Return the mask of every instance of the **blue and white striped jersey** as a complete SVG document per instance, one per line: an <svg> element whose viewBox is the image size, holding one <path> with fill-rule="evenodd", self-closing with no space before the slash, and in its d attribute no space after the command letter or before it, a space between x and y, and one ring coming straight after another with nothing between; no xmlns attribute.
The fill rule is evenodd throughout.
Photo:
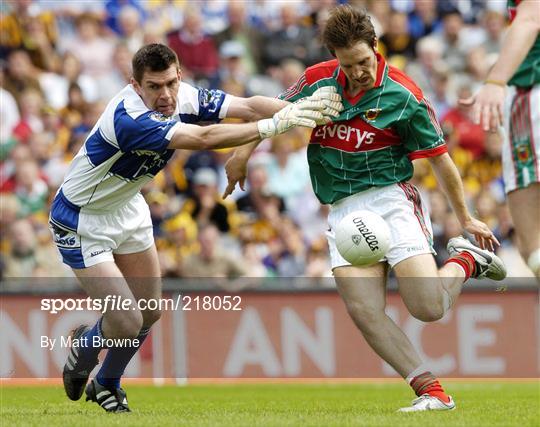
<svg viewBox="0 0 540 427"><path fill-rule="evenodd" d="M113 211L124 205L136 195L144 185L154 177L167 163L175 150L166 149L173 134L182 123L215 122L225 117L232 97L221 91L196 88L182 82L180 86L176 110L173 116L167 117L158 112L149 110L131 85L127 86L111 100L72 162L59 191L74 205L87 211L108 212Z"/></svg>

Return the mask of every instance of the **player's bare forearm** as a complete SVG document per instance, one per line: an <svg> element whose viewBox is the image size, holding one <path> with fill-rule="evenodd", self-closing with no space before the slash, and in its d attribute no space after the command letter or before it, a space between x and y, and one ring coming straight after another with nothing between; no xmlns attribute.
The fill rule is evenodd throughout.
<svg viewBox="0 0 540 427"><path fill-rule="evenodd" d="M463 229L472 234L482 249L494 250L495 245L500 245L493 233L486 224L470 215L466 206L462 182L458 170L449 155L446 153L439 156L428 158L433 168L438 180L442 186Z"/></svg>
<svg viewBox="0 0 540 427"><path fill-rule="evenodd" d="M279 99L262 96L252 96L254 97L245 98L235 97L232 99L228 109L226 117L231 118L238 118L247 121L256 121L262 119L272 117L277 112L289 104L288 102Z"/></svg>
<svg viewBox="0 0 540 427"><path fill-rule="evenodd" d="M256 142L244 145L239 147L235 149L234 156L241 160L245 162L247 162L249 158L255 149L258 145L260 141L256 141Z"/></svg>
<svg viewBox="0 0 540 427"><path fill-rule="evenodd" d="M448 152L441 155L429 158L430 163L437 177L438 182L442 185L444 191L449 199L453 209L462 226L471 220L471 216L467 208L465 201L463 185L458 171Z"/></svg>
<svg viewBox="0 0 540 427"><path fill-rule="evenodd" d="M205 127L188 124L183 124L179 126L172 137L168 148L173 149L200 150L210 150L214 149L235 147L241 145L260 141L261 137L258 128L257 123L246 123L244 124L220 124L205 126Z"/></svg>
<svg viewBox="0 0 540 427"><path fill-rule="evenodd" d="M540 8L538 0L525 0L517 6L517 14L508 31L504 39L498 59L493 67L488 74L487 80L499 81L506 83L514 74L527 55L534 43L540 31Z"/></svg>
<svg viewBox="0 0 540 427"><path fill-rule="evenodd" d="M262 96L255 96L247 98L234 97L232 100L227 112L227 117L239 118L248 121L254 121L274 116L273 115L278 111L285 107L289 102L273 98ZM261 140L242 146L235 150L235 156L247 162L252 153L255 149L260 141Z"/></svg>

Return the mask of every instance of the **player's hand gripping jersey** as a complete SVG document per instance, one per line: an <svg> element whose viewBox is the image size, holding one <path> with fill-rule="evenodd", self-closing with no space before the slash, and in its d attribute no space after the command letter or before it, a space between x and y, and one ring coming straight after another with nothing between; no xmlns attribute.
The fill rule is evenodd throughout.
<svg viewBox="0 0 540 427"><path fill-rule="evenodd" d="M73 161L57 196L86 211L111 212L124 205L136 195L145 184L164 168L175 150L166 149L174 132L181 123L215 122L225 117L231 97L221 91L196 88L182 82L180 86L177 107L173 116L169 117L148 109L130 84L111 100Z"/></svg>
<svg viewBox="0 0 540 427"><path fill-rule="evenodd" d="M309 67L299 81L279 97L288 101L294 101L312 95L319 87L334 86L343 99L344 109L341 114L333 123L318 127L312 131L308 152L308 160L314 192L322 203L333 203L347 196L361 192L375 186L380 187L409 180L413 173L412 159L439 155L447 151L442 132L433 109L420 90L403 72L387 64L383 58L377 54L378 63L377 78L374 87L351 98L344 91L346 79L336 59Z"/></svg>

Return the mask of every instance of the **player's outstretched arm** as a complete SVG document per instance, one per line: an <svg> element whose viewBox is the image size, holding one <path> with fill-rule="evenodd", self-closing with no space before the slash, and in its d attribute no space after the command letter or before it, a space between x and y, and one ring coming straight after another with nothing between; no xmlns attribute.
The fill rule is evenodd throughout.
<svg viewBox="0 0 540 427"><path fill-rule="evenodd" d="M302 126L312 128L316 127L317 123L325 118L321 112L326 106L321 102L312 101L300 104L291 104L280 110L271 119L264 119L257 122L244 124L218 124L203 127L189 124L180 124L176 129L167 148L175 149L205 150L234 147L247 144L280 134L296 126Z"/></svg>
<svg viewBox="0 0 540 427"><path fill-rule="evenodd" d="M473 106L473 118L476 123L483 125L485 130L497 130L498 126L502 124L503 109L505 94L505 86L514 74L529 52L540 32L540 8L538 0L524 0L517 6L517 14L504 40L499 57L489 73L484 84L475 96L458 101L463 105Z"/></svg>
<svg viewBox="0 0 540 427"><path fill-rule="evenodd" d="M494 250L494 245L499 245L498 241L487 225L471 216L467 208L465 201L463 186L459 173L454 163L447 152L441 155L429 158L430 163L437 177L437 179L442 186L451 203L453 209L460 223L464 229L473 235L482 249Z"/></svg>

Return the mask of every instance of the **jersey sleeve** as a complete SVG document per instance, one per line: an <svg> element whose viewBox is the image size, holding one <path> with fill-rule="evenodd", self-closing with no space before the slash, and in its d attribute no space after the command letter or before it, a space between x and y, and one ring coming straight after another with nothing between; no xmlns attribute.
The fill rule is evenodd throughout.
<svg viewBox="0 0 540 427"><path fill-rule="evenodd" d="M146 150L158 152L162 152L166 149L175 130L181 123L160 113L155 111L147 111L136 117L128 114L121 103L115 114L114 121L114 129L118 145L121 151L128 152L139 150Z"/></svg>
<svg viewBox="0 0 540 427"><path fill-rule="evenodd" d="M410 117L403 121L397 129L403 141L410 160L421 158L437 156L448 151L443 135L443 133L434 111L429 102L424 97L413 111Z"/></svg>
<svg viewBox="0 0 540 427"><path fill-rule="evenodd" d="M232 99L232 96L220 90L197 87L192 86L182 81L179 90L178 98L179 100L179 112L182 123L217 122L226 117L227 111Z"/></svg>
<svg viewBox="0 0 540 427"><path fill-rule="evenodd" d="M313 94L314 90L307 82L306 74L304 72L297 82L291 86L285 91L278 96L279 99L291 102L295 102L301 99L309 96Z"/></svg>

